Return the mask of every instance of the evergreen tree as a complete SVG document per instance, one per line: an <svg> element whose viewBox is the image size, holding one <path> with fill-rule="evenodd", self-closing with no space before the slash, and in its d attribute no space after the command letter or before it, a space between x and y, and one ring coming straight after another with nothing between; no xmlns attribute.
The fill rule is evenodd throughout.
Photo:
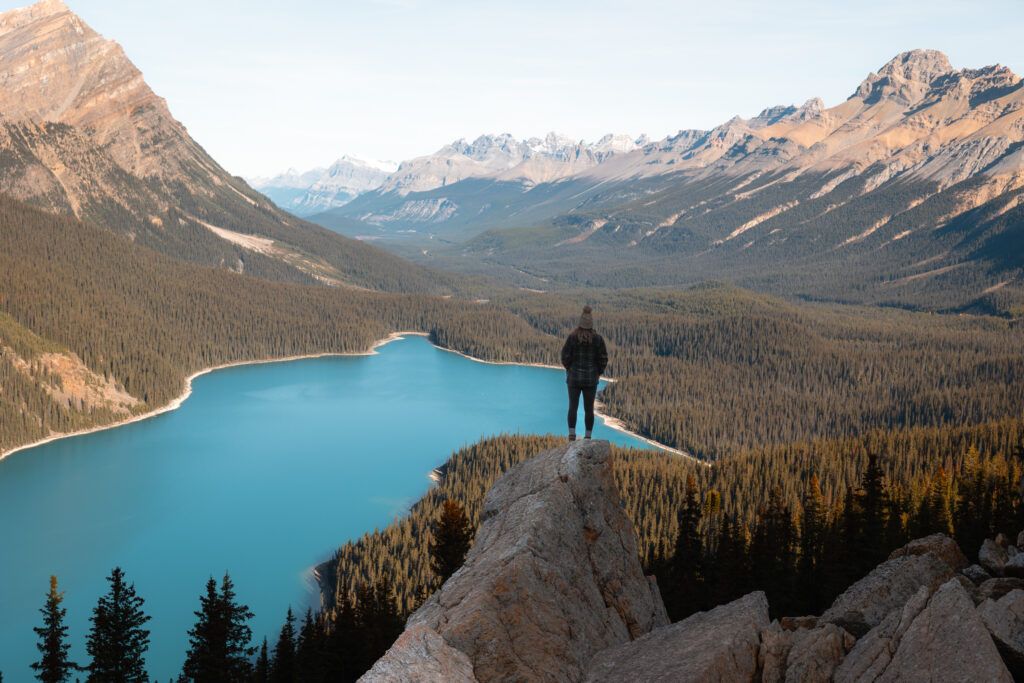
<svg viewBox="0 0 1024 683"><path fill-rule="evenodd" d="M268 683L269 679L269 667L268 646L266 637L264 637L254 669L252 679L253 683Z"/></svg>
<svg viewBox="0 0 1024 683"><path fill-rule="evenodd" d="M724 515L721 523L719 544L715 558L716 572L716 579L712 592L712 603L717 604L724 604L745 594L749 581L749 574L746 561L746 542L744 530L727 515Z"/></svg>
<svg viewBox="0 0 1024 683"><path fill-rule="evenodd" d="M289 606L285 621L274 649L274 654L270 669L270 679L272 683L292 683L295 679L295 653L296 644L294 624L295 620L291 607Z"/></svg>
<svg viewBox="0 0 1024 683"><path fill-rule="evenodd" d="M462 566L471 544L473 532L472 528L463 508L453 500L445 500L433 536L433 541L430 545L431 566L441 585Z"/></svg>
<svg viewBox="0 0 1024 683"><path fill-rule="evenodd" d="M65 592L58 592L57 576L51 575L50 586L45 605L40 611L44 615L43 626L32 628L41 640L36 644L41 656L40 660L31 664L37 679L46 683L62 683L70 679L71 673L79 668L67 658L70 645L67 641L68 628L64 623L66 609L61 606Z"/></svg>
<svg viewBox="0 0 1024 683"><path fill-rule="evenodd" d="M92 660L88 668L90 683L140 683L149 680L145 667L144 654L149 645L149 631L141 627L151 618L142 611L143 599L136 594L134 584L127 585L124 580L124 572L116 566L108 578L110 589L107 595L100 597L91 617L92 627L87 639L86 649Z"/></svg>
<svg viewBox="0 0 1024 683"><path fill-rule="evenodd" d="M797 572L801 592L799 601L803 607L802 611L812 613L820 602L822 593L820 570L824 548L826 525L824 504L817 475L812 475L810 484L803 500L803 508L802 527L800 537L800 553Z"/></svg>
<svg viewBox="0 0 1024 683"><path fill-rule="evenodd" d="M308 607L296 641L295 672L296 681L313 682L321 680L325 677L326 669L323 660L323 643L326 627L326 623L322 615L318 615L315 621L311 611Z"/></svg>
<svg viewBox="0 0 1024 683"><path fill-rule="evenodd" d="M925 504L927 511L927 526L922 529L922 535L938 532L951 535L953 531L950 511L951 505L950 482L944 468L940 466L933 477Z"/></svg>
<svg viewBox="0 0 1024 683"><path fill-rule="evenodd" d="M700 533L701 509L695 481L692 475L688 475L686 483L684 502L678 513L678 527L674 549L668 576L669 590L668 610L673 620L678 620L700 609L705 601L701 588L703 561L703 544Z"/></svg>
<svg viewBox="0 0 1024 683"><path fill-rule="evenodd" d="M251 630L246 623L253 615L246 605L237 604L232 582L226 572L218 594L216 581L211 577L206 586L206 594L200 597L200 610L195 612L198 621L189 632L190 642L183 673L185 680L194 683L215 683L244 680L251 669L248 658L255 652L255 648L249 646L252 637Z"/></svg>

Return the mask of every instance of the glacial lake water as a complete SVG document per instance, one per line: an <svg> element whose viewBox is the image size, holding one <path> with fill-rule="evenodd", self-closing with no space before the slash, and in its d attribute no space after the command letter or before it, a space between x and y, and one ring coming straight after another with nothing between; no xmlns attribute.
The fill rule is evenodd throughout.
<svg viewBox="0 0 1024 683"><path fill-rule="evenodd" d="M425 338L413 336L382 346L375 355L321 358L227 368L195 378L192 395L178 410L113 429L56 441L13 454L0 462L0 669L6 683L34 680L28 664L39 659L32 627L39 626L50 574L56 574L65 599L73 660L88 663L84 648L91 612L113 566L121 566L144 601L152 637L147 662L151 680L166 681L180 671L199 599L208 578L230 571L239 599L253 609L254 644L275 639L289 605L299 614L318 603L318 591L310 571L340 545L398 517L430 487L429 473L462 446L499 433L565 433L566 392L562 370L481 363L435 348ZM594 436L622 445L645 446L640 440L597 422Z"/></svg>

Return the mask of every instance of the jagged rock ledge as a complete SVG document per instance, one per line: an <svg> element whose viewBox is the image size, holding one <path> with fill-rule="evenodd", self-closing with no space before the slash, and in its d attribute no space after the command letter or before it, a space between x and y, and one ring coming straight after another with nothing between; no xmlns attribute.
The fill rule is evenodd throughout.
<svg viewBox="0 0 1024 683"><path fill-rule="evenodd" d="M474 545L464 565L408 620L406 631L360 681L587 681L894 681L955 680L1010 681L1024 673L1024 579L990 576L1017 552L1004 537L985 543L982 566L970 565L954 541L940 534L911 542L845 591L823 615L769 621L768 601L762 591L669 625L656 582L642 573L634 529L622 509L611 474L610 447L606 441L580 441L546 451L508 471L489 491Z"/></svg>

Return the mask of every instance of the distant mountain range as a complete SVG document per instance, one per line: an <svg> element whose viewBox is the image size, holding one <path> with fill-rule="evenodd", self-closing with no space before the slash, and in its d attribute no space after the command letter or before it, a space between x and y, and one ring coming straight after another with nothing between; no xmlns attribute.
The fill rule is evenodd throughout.
<svg viewBox="0 0 1024 683"><path fill-rule="evenodd" d="M361 194L380 187L399 166L394 162L367 160L345 154L327 168L317 168L303 172L293 169L272 178L251 178L248 183L270 198L280 207L298 216L308 216L342 206Z"/></svg>
<svg viewBox="0 0 1024 683"><path fill-rule="evenodd" d="M774 106L747 120L736 117L711 130L689 130L602 158L563 164L553 177L526 174L530 158L505 171L417 184L443 155L405 164L386 183L343 206L314 217L315 221L347 234L378 238L401 237L394 249L428 263L480 272L480 266L526 286L545 288L556 283L618 285L674 284L713 276L789 295L916 305L936 305L936 292L945 292L953 305L1019 289L1024 256L1024 92L1021 78L1002 66L955 70L941 51L915 50L901 54L867 77L844 103L827 109L818 98L797 106Z"/></svg>
<svg viewBox="0 0 1024 683"><path fill-rule="evenodd" d="M344 155L330 167L301 172L292 169L273 178L250 178L249 182L283 208L301 216L309 216L343 206L364 193L375 191L379 194L404 197L412 192L422 192L445 187L473 177L515 182L524 187L531 187L539 183L556 181L597 165L616 155L636 150L649 142L645 135L635 140L625 135L606 135L594 143L574 139L552 132L542 138L518 140L508 134L480 136L471 142L461 138L443 147L433 154L408 160L401 163L370 161ZM403 207L399 212L420 221L445 220L450 205L441 203L413 204ZM393 220L393 215L371 216L364 217L372 222Z"/></svg>

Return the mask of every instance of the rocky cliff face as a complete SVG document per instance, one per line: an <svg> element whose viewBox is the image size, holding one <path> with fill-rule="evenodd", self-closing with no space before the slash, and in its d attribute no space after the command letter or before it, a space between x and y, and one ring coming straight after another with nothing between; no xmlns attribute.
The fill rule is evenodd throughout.
<svg viewBox="0 0 1024 683"><path fill-rule="evenodd" d="M270 278L307 283L320 282L373 287L382 272L409 271L408 263L287 215L237 177L231 176L196 143L149 86L118 44L97 34L59 0L42 0L30 6L0 14L0 192L55 212L70 214L108 228L146 246L201 264L260 273Z"/></svg>
<svg viewBox="0 0 1024 683"><path fill-rule="evenodd" d="M633 528L624 516L611 480L608 442L582 440L544 452L510 470L489 491L481 525L465 565L407 621L407 630L361 681L760 681L764 682L968 680L1011 681L1024 660L1024 580L991 577L1015 572L1008 558L1024 556L1004 538L997 539L983 556L989 569L970 565L951 538L939 534L912 542L843 593L823 615L769 621L768 602L761 591L669 625L656 584L639 569ZM995 580L1019 582L987 593L983 587Z"/></svg>

